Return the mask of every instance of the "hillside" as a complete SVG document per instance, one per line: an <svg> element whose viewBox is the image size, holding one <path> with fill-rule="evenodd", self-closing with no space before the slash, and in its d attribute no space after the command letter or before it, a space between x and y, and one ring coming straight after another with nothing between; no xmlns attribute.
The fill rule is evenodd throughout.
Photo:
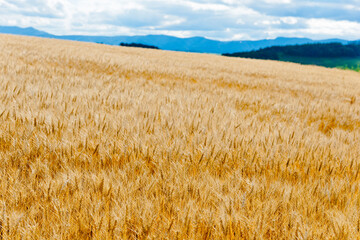
<svg viewBox="0 0 360 240"><path fill-rule="evenodd" d="M1 237L5 239L194 239L343 239L359 237L360 201L360 74L355 72L278 62L225 57L213 55L184 53L5 35L0 35L0 210Z"/></svg>

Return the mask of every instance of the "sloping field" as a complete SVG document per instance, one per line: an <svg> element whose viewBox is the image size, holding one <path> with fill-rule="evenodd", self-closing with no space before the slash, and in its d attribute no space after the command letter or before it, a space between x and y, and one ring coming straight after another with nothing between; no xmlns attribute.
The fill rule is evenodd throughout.
<svg viewBox="0 0 360 240"><path fill-rule="evenodd" d="M0 35L0 235L5 239L257 239L356 239L360 234L360 73L277 62L228 58L219 56L127 48L54 40Z"/></svg>

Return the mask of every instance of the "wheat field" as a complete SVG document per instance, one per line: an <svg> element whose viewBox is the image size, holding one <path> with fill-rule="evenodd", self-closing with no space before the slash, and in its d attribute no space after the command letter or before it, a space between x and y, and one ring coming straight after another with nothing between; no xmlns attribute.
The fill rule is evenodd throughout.
<svg viewBox="0 0 360 240"><path fill-rule="evenodd" d="M230 58L212 55L162 51L16 36L0 35L0 239L360 239L360 74L355 72L278 62Z"/></svg>

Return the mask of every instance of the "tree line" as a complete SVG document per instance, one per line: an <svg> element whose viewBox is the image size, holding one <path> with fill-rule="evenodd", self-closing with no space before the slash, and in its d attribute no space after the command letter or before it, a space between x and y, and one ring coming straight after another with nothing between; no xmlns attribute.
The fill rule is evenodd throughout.
<svg viewBox="0 0 360 240"><path fill-rule="evenodd" d="M139 43L123 43L123 42L119 44L120 46L129 47L138 47L142 48L155 49L160 49L157 47L152 45L148 45Z"/></svg>
<svg viewBox="0 0 360 240"><path fill-rule="evenodd" d="M247 58L266 59L275 60L280 60L283 55L289 56L300 57L323 58L358 57L360 56L360 43L355 42L346 45L339 43L322 43L308 44L298 45L278 46L274 46L261 49L253 51L246 52L226 53L222 56L240 57Z"/></svg>

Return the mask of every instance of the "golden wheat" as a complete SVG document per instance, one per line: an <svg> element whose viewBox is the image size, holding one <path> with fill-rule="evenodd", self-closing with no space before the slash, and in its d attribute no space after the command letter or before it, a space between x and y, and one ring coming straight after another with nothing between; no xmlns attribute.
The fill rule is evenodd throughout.
<svg viewBox="0 0 360 240"><path fill-rule="evenodd" d="M293 239L355 239L360 237L360 86L360 73L287 63L229 58L209 55L126 48L86 43L0 35L0 234L3 239Z"/></svg>

